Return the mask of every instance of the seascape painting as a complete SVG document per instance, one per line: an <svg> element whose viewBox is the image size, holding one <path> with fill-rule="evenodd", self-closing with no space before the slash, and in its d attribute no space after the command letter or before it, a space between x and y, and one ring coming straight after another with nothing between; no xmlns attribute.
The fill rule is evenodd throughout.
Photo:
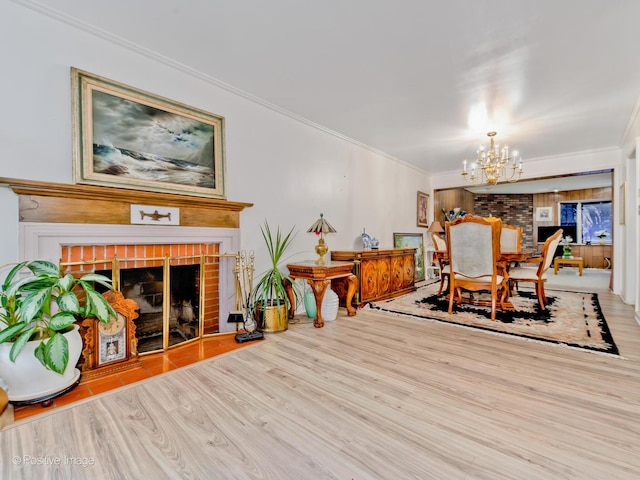
<svg viewBox="0 0 640 480"><path fill-rule="evenodd" d="M146 180L169 182L211 188L215 188L213 127L194 120L140 104L99 91L93 91L93 159L95 172Z"/></svg>
<svg viewBox="0 0 640 480"><path fill-rule="evenodd" d="M224 197L223 118L79 71L72 71L77 77L74 86L74 97L77 101L74 129L75 146L74 176L77 182L141 189L206 196Z"/></svg>

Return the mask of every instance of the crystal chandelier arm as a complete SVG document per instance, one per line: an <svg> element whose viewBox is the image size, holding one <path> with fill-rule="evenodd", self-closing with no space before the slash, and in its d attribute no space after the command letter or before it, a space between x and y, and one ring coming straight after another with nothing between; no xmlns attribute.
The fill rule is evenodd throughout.
<svg viewBox="0 0 640 480"><path fill-rule="evenodd" d="M495 142L494 137L498 134L495 132L489 132L490 144L488 150L482 145L478 147L476 162L471 165L471 173L469 174L466 159L463 163L463 169L462 174L465 179L465 181L476 184L486 183L490 185L495 185L501 180L508 182L513 182L518 181L523 172L523 165L521 157L519 163L517 162L518 153L514 150L511 157L509 151L509 146L505 144L502 148ZM480 170L476 176L476 166ZM507 166L511 171L509 174Z"/></svg>

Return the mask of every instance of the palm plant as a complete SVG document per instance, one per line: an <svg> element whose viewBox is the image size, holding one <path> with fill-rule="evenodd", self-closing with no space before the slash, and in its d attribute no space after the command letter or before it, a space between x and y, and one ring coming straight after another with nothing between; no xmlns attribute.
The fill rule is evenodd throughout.
<svg viewBox="0 0 640 480"><path fill-rule="evenodd" d="M40 344L35 350L34 354L45 367L62 375L70 358L67 339L63 335L79 318L94 317L107 324L116 314L109 302L93 288L93 282L101 284L107 288L112 289L111 281L108 277L91 273L75 279L71 274L63 275L57 265L47 261L37 260L17 264L9 272L0 288L0 343L13 342L9 355L10 360L14 362L29 340L40 340ZM24 269L29 269L32 275L18 279L18 274Z"/></svg>
<svg viewBox="0 0 640 480"><path fill-rule="evenodd" d="M284 236L279 227L277 229L274 236L266 219L264 226L259 227L266 244L271 264L271 267L263 276L253 289L252 294L252 304L255 306L273 306L278 307L278 315L280 315L280 308L283 304L287 310L290 307L286 288L286 281L291 284L296 300L299 294L294 282L288 274L280 270L279 265L285 252L290 246L295 238L294 227ZM266 308L262 308L263 321L266 314Z"/></svg>

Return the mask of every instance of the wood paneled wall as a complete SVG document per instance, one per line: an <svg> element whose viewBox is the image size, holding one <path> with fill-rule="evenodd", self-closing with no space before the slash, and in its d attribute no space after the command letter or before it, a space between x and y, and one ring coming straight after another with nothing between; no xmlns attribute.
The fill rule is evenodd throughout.
<svg viewBox="0 0 640 480"><path fill-rule="evenodd" d="M434 220L440 221L444 228L445 218L442 212L443 207L448 211L454 208L459 207L468 213L474 213L474 194L462 188L455 188L457 189L434 190Z"/></svg>
<svg viewBox="0 0 640 480"><path fill-rule="evenodd" d="M559 202L570 201L577 201L597 199L613 199L611 186L602 188L576 190L538 194L533 194L534 220L534 241L537 242L537 226L551 226L559 224L558 211L558 206ZM552 207L552 217L547 221L536 221L535 216L535 212L538 207Z"/></svg>
<svg viewBox="0 0 640 480"><path fill-rule="evenodd" d="M609 199L613 200L613 192L611 187L604 187L602 188L576 190L539 194L534 194L533 198L534 212L534 239L539 250L543 244L537 244L537 226L551 226L559 224L558 211L558 203L565 201L577 201L599 199ZM606 268L611 267L613 248L612 244L603 245L597 244L590 245L572 245L572 254L583 258L585 267L596 268ZM552 218L548 221L542 221L538 222L535 218L535 210L539 207L552 207Z"/></svg>
<svg viewBox="0 0 640 480"><path fill-rule="evenodd" d="M537 227L546 225L550 226L559 224L558 213L558 203L562 201L573 201L599 199L613 199L613 192L611 187L599 188L537 194L533 194L533 209L530 222L530 226L533 238L533 248L539 250L543 244L537 244ZM474 195L463 188L434 190L434 219L439 221L444 225L445 218L442 212L442 208L449 210L458 206L469 213L475 213L476 209ZM613 251L613 246L609 244L605 245L580 245L572 246L574 256L579 256L583 258L585 267L598 268L609 268ZM553 213L552 218L545 222L536 222L535 213L537 207L552 207ZM526 230L528 225L522 225ZM479 210L478 214L483 214Z"/></svg>

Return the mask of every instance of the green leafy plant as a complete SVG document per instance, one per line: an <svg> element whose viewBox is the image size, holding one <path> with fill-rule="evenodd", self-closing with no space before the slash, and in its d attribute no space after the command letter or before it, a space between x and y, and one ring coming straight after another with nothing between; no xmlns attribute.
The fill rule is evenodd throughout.
<svg viewBox="0 0 640 480"><path fill-rule="evenodd" d="M271 267L260 280L253 289L252 294L252 301L253 305L269 305L279 307L284 304L288 310L290 306L286 291L285 282L288 281L292 286L296 303L299 296L299 292L293 279L287 274L279 269L279 265L285 252L290 246L295 238L294 227L284 236L279 227L278 227L274 235L271 230L266 220L264 226L261 226L261 232L266 244L271 263ZM266 314L266 309L262 308L263 318Z"/></svg>
<svg viewBox="0 0 640 480"><path fill-rule="evenodd" d="M0 343L13 342L9 357L13 363L29 340L37 340L41 342L35 350L34 354L44 367L61 374L65 371L69 358L68 341L62 334L69 329L78 318L94 317L106 324L116 314L109 302L93 288L94 282L112 290L111 280L107 276L91 273L75 279L71 274L62 275L58 266L48 261L36 260L17 264L9 272L0 288ZM30 275L20 279L19 273L26 269L30 271Z"/></svg>

